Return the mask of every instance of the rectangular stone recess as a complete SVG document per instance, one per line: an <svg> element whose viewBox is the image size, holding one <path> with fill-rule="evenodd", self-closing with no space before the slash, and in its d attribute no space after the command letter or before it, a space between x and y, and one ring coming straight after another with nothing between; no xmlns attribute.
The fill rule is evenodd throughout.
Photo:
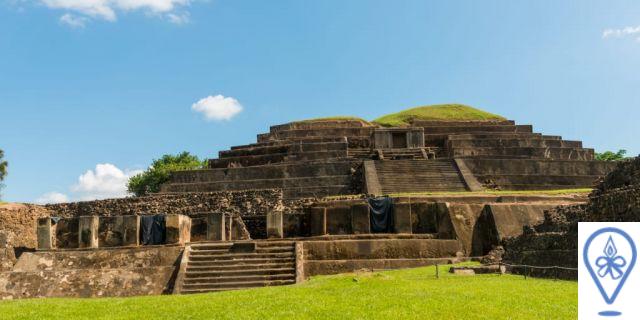
<svg viewBox="0 0 640 320"><path fill-rule="evenodd" d="M301 213L287 213L283 215L283 224L284 236L285 238L292 237L306 237L310 236L310 215Z"/></svg>
<svg viewBox="0 0 640 320"><path fill-rule="evenodd" d="M166 217L166 244L184 244L190 242L191 228L191 220L188 216L176 214L168 214Z"/></svg>
<svg viewBox="0 0 640 320"><path fill-rule="evenodd" d="M82 216L78 218L79 220L79 248L97 248L99 243L98 238L99 219L98 216Z"/></svg>
<svg viewBox="0 0 640 320"><path fill-rule="evenodd" d="M56 223L55 228L55 247L59 249L70 249L79 247L79 218L62 218Z"/></svg>
<svg viewBox="0 0 640 320"><path fill-rule="evenodd" d="M207 231L208 227L207 222L207 214L200 214L198 215L191 215L191 242L207 241Z"/></svg>
<svg viewBox="0 0 640 320"><path fill-rule="evenodd" d="M139 246L140 224L140 216L134 215L129 215L127 216L122 216L122 233L123 237L122 242L122 246Z"/></svg>
<svg viewBox="0 0 640 320"><path fill-rule="evenodd" d="M398 233L412 233L411 207L411 203L396 203L394 206L394 214L395 214L394 218L395 232Z"/></svg>
<svg viewBox="0 0 640 320"><path fill-rule="evenodd" d="M437 233L438 221L438 211L437 207L435 203L428 203L425 202L421 203L411 203L411 210L412 232L420 234L431 233Z"/></svg>
<svg viewBox="0 0 640 320"><path fill-rule="evenodd" d="M322 207L315 207L310 209L310 230L312 236L321 236L327 234L326 221L326 208Z"/></svg>
<svg viewBox="0 0 640 320"><path fill-rule="evenodd" d="M283 212L276 212L267 214L267 238L283 238L284 234L283 229Z"/></svg>
<svg viewBox="0 0 640 320"><path fill-rule="evenodd" d="M226 241L226 236L225 217L223 213L209 213L207 216L207 234L206 239L210 241Z"/></svg>
<svg viewBox="0 0 640 320"><path fill-rule="evenodd" d="M98 237L99 247L117 247L123 245L123 220L122 216L104 216L99 218Z"/></svg>
<svg viewBox="0 0 640 320"><path fill-rule="evenodd" d="M53 248L54 242L53 236L55 232L52 228L51 217L47 217L45 218L38 218L37 223L37 250L49 250Z"/></svg>
<svg viewBox="0 0 640 320"><path fill-rule="evenodd" d="M367 234L371 233L370 228L370 219L369 206L367 205L358 204L351 207L351 222L352 232L355 234Z"/></svg>
<svg viewBox="0 0 640 320"><path fill-rule="evenodd" d="M350 207L335 207L331 208L326 208L326 232L331 235L336 235L351 234L353 233L351 225L351 211Z"/></svg>

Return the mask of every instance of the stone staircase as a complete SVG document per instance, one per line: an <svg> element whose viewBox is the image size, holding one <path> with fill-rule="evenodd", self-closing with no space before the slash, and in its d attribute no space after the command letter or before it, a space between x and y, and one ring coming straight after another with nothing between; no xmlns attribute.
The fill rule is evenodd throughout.
<svg viewBox="0 0 640 320"><path fill-rule="evenodd" d="M440 160L399 160L375 161L375 165L382 193L386 194L416 192L453 191L467 191L466 185L454 161L449 159L444 159Z"/></svg>
<svg viewBox="0 0 640 320"><path fill-rule="evenodd" d="M295 241L262 241L260 242L218 242L191 244L186 251L188 256L183 260L183 265L186 259L186 267L182 269L176 281L176 293L198 293L231 290L270 286L294 284L296 280L295 257Z"/></svg>

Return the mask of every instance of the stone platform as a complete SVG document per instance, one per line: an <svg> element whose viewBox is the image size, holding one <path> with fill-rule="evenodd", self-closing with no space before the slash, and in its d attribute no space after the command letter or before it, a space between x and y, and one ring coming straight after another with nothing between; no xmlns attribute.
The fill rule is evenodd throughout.
<svg viewBox="0 0 640 320"><path fill-rule="evenodd" d="M451 192L477 191L485 189L524 190L588 188L613 168L611 163L595 161L593 149L583 147L582 142L563 140L560 136L544 135L533 132L532 125L519 125L509 120L471 121L427 121L415 120L406 127L385 127L358 120L320 120L295 122L271 127L268 133L258 135L256 143L233 147L229 150L219 152L219 158L208 160L208 169L173 173L169 182L162 187L162 192L170 193L281 188L287 199L313 198L364 193L379 195L413 192L447 191Z"/></svg>

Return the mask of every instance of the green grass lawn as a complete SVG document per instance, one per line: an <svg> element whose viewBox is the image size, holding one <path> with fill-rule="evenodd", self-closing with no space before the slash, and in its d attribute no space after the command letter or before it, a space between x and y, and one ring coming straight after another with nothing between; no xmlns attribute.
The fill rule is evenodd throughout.
<svg viewBox="0 0 640 320"><path fill-rule="evenodd" d="M577 319L577 282L530 279L525 280L522 276L501 275L453 276L440 267L441 278L435 279L435 266L415 269L316 277L302 284L283 287L275 287L207 294L175 296L152 296L127 298L77 299L44 299L22 300L0 302L0 319L400 319Z"/></svg>
<svg viewBox="0 0 640 320"><path fill-rule="evenodd" d="M426 192L404 193L396 193L388 195L394 197L409 196L442 195L444 196L449 195L466 195L470 196L485 195L492 195L507 196L512 195L516 196L531 195L537 195L542 196L547 195L551 196L558 195L586 195L594 190L590 188L578 188L574 189L543 190L525 190L527 191L517 190L512 191L506 190L500 190L468 191L435 192Z"/></svg>
<svg viewBox="0 0 640 320"><path fill-rule="evenodd" d="M422 120L506 120L501 116L468 106L459 104L444 104L442 105L437 105L417 107L386 115L374 120L373 122L380 125L389 127L392 126L406 126L410 124L411 120L415 119Z"/></svg>

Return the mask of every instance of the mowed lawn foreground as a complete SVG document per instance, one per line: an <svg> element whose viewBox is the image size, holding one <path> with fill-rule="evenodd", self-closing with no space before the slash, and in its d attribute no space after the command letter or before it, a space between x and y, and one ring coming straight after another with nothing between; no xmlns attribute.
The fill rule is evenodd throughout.
<svg viewBox="0 0 640 320"><path fill-rule="evenodd" d="M435 267L430 267L402 270L315 277L304 283L291 286L275 287L194 295L85 299L40 299L5 301L0 303L0 319L401 319L577 319L577 282L534 279L511 275L492 275L458 276L447 273L448 267L440 266L440 279L435 279Z"/></svg>

